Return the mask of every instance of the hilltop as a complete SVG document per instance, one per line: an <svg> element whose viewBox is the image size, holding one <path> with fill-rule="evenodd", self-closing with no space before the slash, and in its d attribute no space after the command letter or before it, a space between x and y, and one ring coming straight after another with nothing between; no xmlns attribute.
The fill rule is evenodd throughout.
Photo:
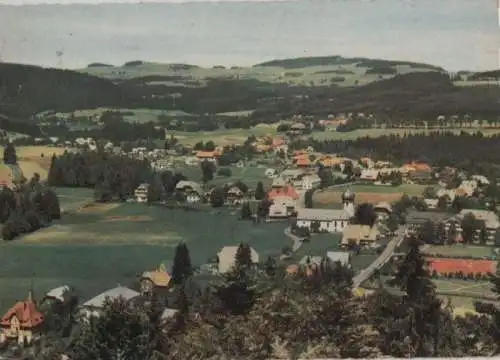
<svg viewBox="0 0 500 360"><path fill-rule="evenodd" d="M74 71L15 64L0 64L0 127L7 131L39 136L39 119L33 115L45 112L74 113L74 111L101 108L128 109L142 109L151 113L142 120L131 116L130 121L158 121L160 114L182 113L188 117L198 117L197 122L206 122L207 114L226 114L223 121L226 127L229 118L237 119L229 125L234 128L251 126L261 122L270 123L295 113L305 113L320 116L342 112L370 112L383 119L399 122L405 119L435 119L437 115L469 114L473 116L496 117L500 110L497 100L500 93L498 86L456 86L467 85L468 81L452 82L448 73L439 67L411 62L333 56L275 60L248 67L222 67L205 68L188 64L163 64L134 60L119 66L101 63L91 63L87 68ZM496 71L476 74L464 72L458 76L466 76L475 85L482 79L496 77ZM209 125L200 127L204 130L217 129L221 123L212 118ZM252 114L246 121L237 114Z"/></svg>

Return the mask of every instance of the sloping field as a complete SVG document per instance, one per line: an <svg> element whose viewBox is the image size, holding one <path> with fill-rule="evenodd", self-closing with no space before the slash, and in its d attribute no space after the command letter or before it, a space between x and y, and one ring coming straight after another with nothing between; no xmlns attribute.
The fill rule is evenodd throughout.
<svg viewBox="0 0 500 360"><path fill-rule="evenodd" d="M481 273L479 274L496 273L497 262L488 260L479 260L457 259L434 258L430 257L431 258L426 258L429 263L429 267L430 271L435 271L438 273L443 273L458 272L460 271L465 274L473 273L474 274Z"/></svg>

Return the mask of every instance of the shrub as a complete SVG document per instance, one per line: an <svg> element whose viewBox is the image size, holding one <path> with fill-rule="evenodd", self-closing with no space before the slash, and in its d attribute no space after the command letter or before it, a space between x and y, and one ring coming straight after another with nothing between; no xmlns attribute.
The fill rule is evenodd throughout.
<svg viewBox="0 0 500 360"><path fill-rule="evenodd" d="M233 174L232 173L230 168L220 168L218 171L218 175L221 176L229 177Z"/></svg>

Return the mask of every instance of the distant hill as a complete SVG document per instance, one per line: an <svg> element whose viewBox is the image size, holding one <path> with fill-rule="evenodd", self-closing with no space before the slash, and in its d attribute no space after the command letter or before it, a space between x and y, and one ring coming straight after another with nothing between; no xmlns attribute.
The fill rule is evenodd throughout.
<svg viewBox="0 0 500 360"><path fill-rule="evenodd" d="M367 67L365 68L381 67L408 66L412 68L416 68L440 71L446 71L442 68L428 64L405 61L397 61L377 59L373 59L357 57L353 58L347 58L340 56L325 56L323 57L306 57L286 59L276 60L269 61L254 65L254 67L281 67L286 69L310 67L315 66L324 66L339 65L356 64L356 67Z"/></svg>
<svg viewBox="0 0 500 360"><path fill-rule="evenodd" d="M500 79L500 70L493 70L489 71L479 72L468 74L468 80L476 81L487 80L496 79Z"/></svg>
<svg viewBox="0 0 500 360"><path fill-rule="evenodd" d="M305 111L309 113L324 114L342 112L361 112L379 114L381 118L410 119L434 119L439 115L472 114L477 117L496 118L500 112L500 87L458 87L454 85L446 74L435 72L424 72L399 75L392 78L371 83L367 85L334 92L331 96L325 94L317 99L305 102L296 108L292 108L291 111Z"/></svg>
<svg viewBox="0 0 500 360"><path fill-rule="evenodd" d="M124 93L120 87L108 80L69 70L63 70L16 64L0 63L0 113L12 118L28 119L34 114L46 110L51 110L63 112L67 112L78 109L118 105L124 100Z"/></svg>

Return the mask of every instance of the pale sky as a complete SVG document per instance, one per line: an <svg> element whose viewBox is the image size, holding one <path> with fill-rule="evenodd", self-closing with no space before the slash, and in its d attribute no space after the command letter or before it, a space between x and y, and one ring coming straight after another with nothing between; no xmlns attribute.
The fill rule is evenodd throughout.
<svg viewBox="0 0 500 360"><path fill-rule="evenodd" d="M0 4L14 5L37 4L88 4L111 3L175 3L198 2L258 2L295 1L293 0L0 0Z"/></svg>

